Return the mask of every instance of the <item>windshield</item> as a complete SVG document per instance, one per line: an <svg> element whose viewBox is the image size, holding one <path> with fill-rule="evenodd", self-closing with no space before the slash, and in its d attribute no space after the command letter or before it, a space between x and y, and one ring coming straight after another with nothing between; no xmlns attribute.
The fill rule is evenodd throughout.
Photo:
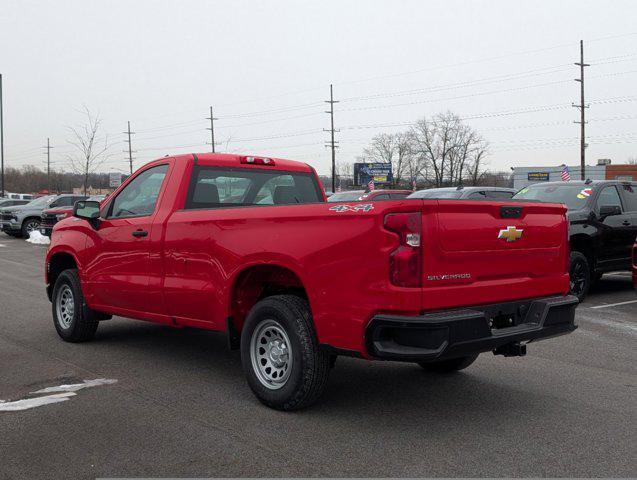
<svg viewBox="0 0 637 480"><path fill-rule="evenodd" d="M333 195L328 198L328 202L335 202L354 201L358 201L366 193L362 191L351 191L349 192L345 192L337 193Z"/></svg>
<svg viewBox="0 0 637 480"><path fill-rule="evenodd" d="M592 192L591 186L582 184L576 185L570 185L566 184L562 185L542 185L536 184L524 188L514 195L512 199L531 200L548 203L561 203L566 205L569 210L577 210L585 207Z"/></svg>
<svg viewBox="0 0 637 480"><path fill-rule="evenodd" d="M51 203L55 196L44 196L36 199L28 203L28 207L44 207Z"/></svg>
<svg viewBox="0 0 637 480"><path fill-rule="evenodd" d="M406 198L420 198L451 199L455 199L460 198L462 192L457 190L435 189L429 189L427 190L421 190L411 194Z"/></svg>

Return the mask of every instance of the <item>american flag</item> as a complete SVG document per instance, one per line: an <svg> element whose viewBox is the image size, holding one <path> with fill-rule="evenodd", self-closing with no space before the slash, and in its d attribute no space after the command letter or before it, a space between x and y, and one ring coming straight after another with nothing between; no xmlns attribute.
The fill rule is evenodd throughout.
<svg viewBox="0 0 637 480"><path fill-rule="evenodd" d="M374 180L372 179L371 178L367 185L370 192L373 191L374 191Z"/></svg>
<svg viewBox="0 0 637 480"><path fill-rule="evenodd" d="M568 166L564 165L561 174L561 180L567 182L571 180L570 172L569 171Z"/></svg>

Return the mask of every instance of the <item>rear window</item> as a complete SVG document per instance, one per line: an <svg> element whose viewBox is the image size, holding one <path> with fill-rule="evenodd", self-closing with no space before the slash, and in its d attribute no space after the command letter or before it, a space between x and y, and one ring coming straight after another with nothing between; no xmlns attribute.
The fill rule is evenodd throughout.
<svg viewBox="0 0 637 480"><path fill-rule="evenodd" d="M487 198L502 199L508 199L512 197L514 192L492 190L494 191L487 191L486 194Z"/></svg>
<svg viewBox="0 0 637 480"><path fill-rule="evenodd" d="M588 202L593 191L592 186L581 184L569 185L565 183L564 185L540 185L536 184L523 188L512 197L513 199L528 200L550 203L560 203L565 204L569 210L576 210L584 208Z"/></svg>
<svg viewBox="0 0 637 480"><path fill-rule="evenodd" d="M361 200L366 193L362 191L350 191L348 192L344 192L336 193L332 195L328 198L328 202L338 202L357 201Z"/></svg>
<svg viewBox="0 0 637 480"><path fill-rule="evenodd" d="M462 194L462 190L454 190L431 189L425 190L417 191L409 195L407 198L417 198L440 199L456 199L460 198Z"/></svg>
<svg viewBox="0 0 637 480"><path fill-rule="evenodd" d="M210 208L219 208L266 205L286 205L316 203L323 201L320 189L313 175L303 173L274 171L262 169L227 169L215 167L195 166L193 170L186 203L185 209Z"/></svg>

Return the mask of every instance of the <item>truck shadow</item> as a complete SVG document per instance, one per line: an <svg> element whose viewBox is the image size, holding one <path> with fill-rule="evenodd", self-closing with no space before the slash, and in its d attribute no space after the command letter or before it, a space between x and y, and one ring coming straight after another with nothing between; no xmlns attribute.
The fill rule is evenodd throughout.
<svg viewBox="0 0 637 480"><path fill-rule="evenodd" d="M403 420L409 411L416 415L462 415L467 411L489 416L499 415L505 403L509 412L524 411L539 400L531 394L516 391L505 383L492 382L488 376L483 375L482 358L465 371L450 375L431 374L424 371L416 364L359 360L340 356L331 374L327 391L315 406L303 411L303 415L352 415L357 418L374 417L381 413L390 417L395 414ZM243 375L239 352L227 350L225 334L192 329L178 329L129 320L116 320L101 324L92 347L99 345L101 353L111 358L121 356L133 361L141 369L152 369L155 377L165 374L169 380L179 375L181 387L197 389L204 398L207 390L218 393L219 385L233 385L227 391L227 404L242 410L246 407L263 408L250 392ZM510 368L514 369L520 366L511 364Z"/></svg>
<svg viewBox="0 0 637 480"><path fill-rule="evenodd" d="M589 297L593 298L597 295L601 295L610 293L635 290L630 274L626 273L627 274L606 274L597 282L593 284L589 292Z"/></svg>

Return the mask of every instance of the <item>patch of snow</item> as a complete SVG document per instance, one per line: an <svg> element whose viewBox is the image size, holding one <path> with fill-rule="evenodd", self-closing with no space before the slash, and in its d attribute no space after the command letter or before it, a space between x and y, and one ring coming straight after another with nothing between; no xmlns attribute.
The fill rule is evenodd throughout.
<svg viewBox="0 0 637 480"><path fill-rule="evenodd" d="M5 411L21 411L45 405L67 401L71 397L76 396L76 392L85 388L89 388L102 385L114 384L118 380L100 378L92 380L84 380L84 383L63 385L43 388L30 394L50 394L36 397L23 399L14 401L8 401L0 400L0 412Z"/></svg>
<svg viewBox="0 0 637 480"><path fill-rule="evenodd" d="M0 403L0 411L21 411L45 405L67 401L71 397L77 395L72 392L64 392L55 394L32 398Z"/></svg>
<svg viewBox="0 0 637 480"><path fill-rule="evenodd" d="M82 383L76 384L61 385L52 387L48 387L31 393L35 394L51 393L60 392L75 392L85 388L89 388L97 386L113 384L118 381L114 379L108 379L101 378L97 379L91 380L86 380Z"/></svg>
<svg viewBox="0 0 637 480"><path fill-rule="evenodd" d="M46 236L41 234L40 231L35 230L31 232L30 231L29 237L30 238L26 239L26 242L34 244L42 245L46 245L50 244L50 239Z"/></svg>

